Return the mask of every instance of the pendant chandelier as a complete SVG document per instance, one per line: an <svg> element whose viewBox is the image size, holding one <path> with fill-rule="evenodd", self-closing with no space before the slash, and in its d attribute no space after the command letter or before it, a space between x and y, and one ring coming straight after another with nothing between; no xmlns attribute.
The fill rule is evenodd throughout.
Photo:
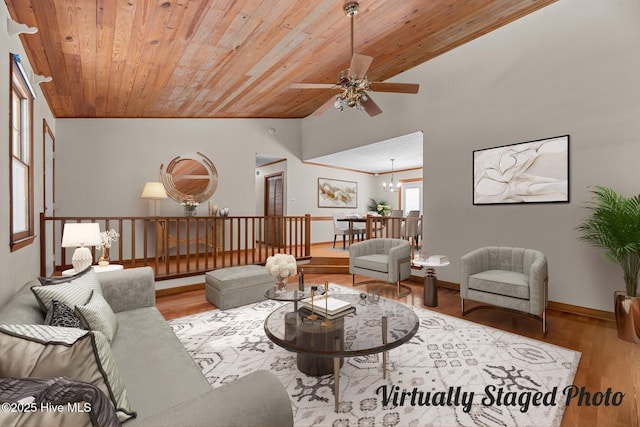
<svg viewBox="0 0 640 427"><path fill-rule="evenodd" d="M394 160L396 160L392 158L391 161L391 175L390 182L383 182L383 188L385 192L394 192L399 191L401 185L400 183L394 184Z"/></svg>

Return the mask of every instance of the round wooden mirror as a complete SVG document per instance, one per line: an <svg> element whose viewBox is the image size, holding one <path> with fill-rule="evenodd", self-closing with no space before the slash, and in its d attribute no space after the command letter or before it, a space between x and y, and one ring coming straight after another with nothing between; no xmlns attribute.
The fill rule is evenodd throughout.
<svg viewBox="0 0 640 427"><path fill-rule="evenodd" d="M166 190L168 196L179 202L190 201L202 202L210 198L213 194L217 186L218 178L217 170L211 160L199 152L193 155L179 156L171 160L165 170L161 164L160 169L161 179Z"/></svg>

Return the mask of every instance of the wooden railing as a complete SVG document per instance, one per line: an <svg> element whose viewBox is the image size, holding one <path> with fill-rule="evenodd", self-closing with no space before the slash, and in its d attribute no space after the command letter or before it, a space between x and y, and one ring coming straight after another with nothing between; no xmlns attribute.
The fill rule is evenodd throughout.
<svg viewBox="0 0 640 427"><path fill-rule="evenodd" d="M368 215L366 223L366 232L367 238L401 238L410 240L412 244L416 244L422 232L421 228L422 220L422 216L416 217L403 217L381 216L374 216Z"/></svg>
<svg viewBox="0 0 640 427"><path fill-rule="evenodd" d="M299 261L310 258L311 236L311 219L309 215L301 216L263 217L253 216L219 217L49 217L40 216L41 275L54 275L71 268L71 258L75 248L61 248L63 225L68 222L94 222L100 224L101 231L114 229L120 236L109 250L110 262L120 264L126 267L151 266L158 280L196 275L215 269L229 266L265 263L268 256L279 252L293 254ZM100 257L101 251L93 248L95 261Z"/></svg>
<svg viewBox="0 0 640 427"><path fill-rule="evenodd" d="M365 217L357 217L347 218L338 221L349 222L352 234L352 240L363 235L365 239L380 238L401 238L407 240L411 246L411 256L413 257L416 251L420 251L420 241L422 234L422 216L409 217L397 216L376 216L368 215Z"/></svg>
<svg viewBox="0 0 640 427"><path fill-rule="evenodd" d="M401 238L407 240L411 246L411 259L421 249L422 227L422 214L418 217L403 217L381 216L374 216L368 215L365 230L367 239L376 238Z"/></svg>

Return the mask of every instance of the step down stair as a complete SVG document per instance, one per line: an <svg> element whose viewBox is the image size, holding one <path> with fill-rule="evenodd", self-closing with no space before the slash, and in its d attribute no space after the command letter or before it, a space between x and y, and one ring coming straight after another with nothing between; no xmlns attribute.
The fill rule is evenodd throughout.
<svg viewBox="0 0 640 427"><path fill-rule="evenodd" d="M300 264L298 268L303 269L305 273L314 274L349 274L349 257L312 257L309 263Z"/></svg>

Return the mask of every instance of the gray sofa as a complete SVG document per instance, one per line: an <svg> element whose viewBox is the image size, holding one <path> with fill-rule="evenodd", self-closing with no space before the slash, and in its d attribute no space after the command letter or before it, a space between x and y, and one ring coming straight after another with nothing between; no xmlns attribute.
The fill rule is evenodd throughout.
<svg viewBox="0 0 640 427"><path fill-rule="evenodd" d="M269 371L258 371L227 385L213 389L177 338L155 306L155 283L152 269L146 267L101 273L97 275L103 295L115 313L119 327L111 345L111 350L126 389L131 409L137 412L137 418L126 421L123 425L128 427L153 426L293 426L293 417L291 403L287 393L278 379ZM42 324L44 316L30 288L39 284L35 279L22 287L8 304L0 309L0 325L19 324ZM86 415L85 425L90 421Z"/></svg>

